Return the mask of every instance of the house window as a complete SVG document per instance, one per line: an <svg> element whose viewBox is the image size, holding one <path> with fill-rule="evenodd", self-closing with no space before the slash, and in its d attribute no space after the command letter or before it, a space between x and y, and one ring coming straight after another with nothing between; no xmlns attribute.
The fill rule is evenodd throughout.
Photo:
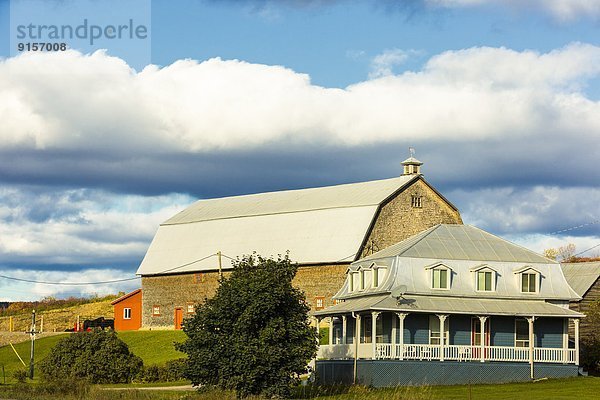
<svg viewBox="0 0 600 400"><path fill-rule="evenodd" d="M372 343L372 317L370 316L364 316L361 318L362 332L361 343Z"/></svg>
<svg viewBox="0 0 600 400"><path fill-rule="evenodd" d="M361 271L361 275L360 290L364 290L370 287L371 283L372 275L372 270L368 270L366 269Z"/></svg>
<svg viewBox="0 0 600 400"><path fill-rule="evenodd" d="M521 276L521 292L526 293L533 293L537 292L537 285L536 283L537 279L537 274L535 273L522 273Z"/></svg>
<svg viewBox="0 0 600 400"><path fill-rule="evenodd" d="M187 313L190 314L195 313L195 307L193 303L187 303Z"/></svg>
<svg viewBox="0 0 600 400"><path fill-rule="evenodd" d="M131 319L131 308L124 308L123 311L123 319L127 319L125 320Z"/></svg>
<svg viewBox="0 0 600 400"><path fill-rule="evenodd" d="M414 208L422 208L422 196L413 195L411 198L411 206Z"/></svg>
<svg viewBox="0 0 600 400"><path fill-rule="evenodd" d="M316 299L316 305L315 309L318 310L320 310L324 308L324 297L320 296L317 296Z"/></svg>
<svg viewBox="0 0 600 400"><path fill-rule="evenodd" d="M204 274L202 273L195 273L194 276L194 282L197 284L204 282Z"/></svg>
<svg viewBox="0 0 600 400"><path fill-rule="evenodd" d="M160 306L158 305L154 305L152 308L152 316L160 316Z"/></svg>
<svg viewBox="0 0 600 400"><path fill-rule="evenodd" d="M524 319L515 319L515 347L529 347L529 329L528 322Z"/></svg>
<svg viewBox="0 0 600 400"><path fill-rule="evenodd" d="M492 291L493 289L492 285L493 283L493 272L491 271L478 271L477 274L477 290L480 291Z"/></svg>
<svg viewBox="0 0 600 400"><path fill-rule="evenodd" d="M430 315L429 320L429 345L440 345L441 334L440 331L440 319L435 315ZM444 338L445 344L449 344L449 319L447 318L444 324L444 334L445 332Z"/></svg>
<svg viewBox="0 0 600 400"><path fill-rule="evenodd" d="M386 276L387 269L385 268L378 267L373 269L373 285L372 285L374 288L379 287L384 280Z"/></svg>
<svg viewBox="0 0 600 400"><path fill-rule="evenodd" d="M360 289L360 284L359 280L360 280L358 272L354 272L350 274L350 292L353 292Z"/></svg>
<svg viewBox="0 0 600 400"><path fill-rule="evenodd" d="M433 268L432 271L432 288L437 289L449 289L449 270L445 268Z"/></svg>

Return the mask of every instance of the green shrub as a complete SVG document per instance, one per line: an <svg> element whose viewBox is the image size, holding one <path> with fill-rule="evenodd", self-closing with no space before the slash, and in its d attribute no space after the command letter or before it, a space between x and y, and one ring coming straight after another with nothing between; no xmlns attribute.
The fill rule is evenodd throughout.
<svg viewBox="0 0 600 400"><path fill-rule="evenodd" d="M152 365L142 368L135 380L143 383L164 382L171 382L185 379L184 372L186 360L182 358L180 359L168 361L164 366Z"/></svg>
<svg viewBox="0 0 600 400"><path fill-rule="evenodd" d="M20 383L24 383L28 377L29 376L27 371L23 369L18 369L14 371L12 375L15 380Z"/></svg>
<svg viewBox="0 0 600 400"><path fill-rule="evenodd" d="M92 383L129 383L140 370L143 364L141 359L130 352L126 344L112 331L94 331L71 334L58 342L47 358L43 360L40 366L43 378L47 381L69 380L76 379L84 379Z"/></svg>

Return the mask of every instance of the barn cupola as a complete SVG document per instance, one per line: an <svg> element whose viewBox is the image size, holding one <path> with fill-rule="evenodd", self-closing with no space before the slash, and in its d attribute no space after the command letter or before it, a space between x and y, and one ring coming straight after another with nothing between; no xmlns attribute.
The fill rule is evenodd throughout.
<svg viewBox="0 0 600 400"><path fill-rule="evenodd" d="M414 157L415 151L413 147L409 148L410 153L410 157L402 162L403 168L403 175L417 175L421 174L421 166L423 163Z"/></svg>

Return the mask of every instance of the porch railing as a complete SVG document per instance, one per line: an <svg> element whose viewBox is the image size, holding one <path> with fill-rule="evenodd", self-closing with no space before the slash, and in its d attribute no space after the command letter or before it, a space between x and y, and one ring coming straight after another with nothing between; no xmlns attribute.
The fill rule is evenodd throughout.
<svg viewBox="0 0 600 400"><path fill-rule="evenodd" d="M360 343L358 347L358 357L362 358L414 360L436 360L463 361L496 361L519 362L530 362L529 348L525 347L495 346L484 346L482 355L482 346L458 345L446 345L443 349L443 357L441 357L441 346L437 345L406 344L402 345L381 343L375 344L375 357L373 357L373 344ZM576 360L576 350L559 348L534 348L534 362L545 363L565 363L574 364ZM327 345L320 346L318 358L327 359L345 359L354 358L355 345L351 344L346 345L339 344L331 346Z"/></svg>

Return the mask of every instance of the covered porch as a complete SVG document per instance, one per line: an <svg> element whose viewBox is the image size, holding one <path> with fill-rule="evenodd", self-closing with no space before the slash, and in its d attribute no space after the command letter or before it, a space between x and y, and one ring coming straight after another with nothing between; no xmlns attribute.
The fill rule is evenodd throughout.
<svg viewBox="0 0 600 400"><path fill-rule="evenodd" d="M320 346L317 359L326 360L341 360L345 359L480 362L549 363L579 365L579 314L561 306L539 301L519 301L513 300L430 298L417 296L411 296L398 303L388 295L347 301L314 314L319 326L323 321L330 327L328 344ZM569 322L574 326L574 336L569 338Z"/></svg>

